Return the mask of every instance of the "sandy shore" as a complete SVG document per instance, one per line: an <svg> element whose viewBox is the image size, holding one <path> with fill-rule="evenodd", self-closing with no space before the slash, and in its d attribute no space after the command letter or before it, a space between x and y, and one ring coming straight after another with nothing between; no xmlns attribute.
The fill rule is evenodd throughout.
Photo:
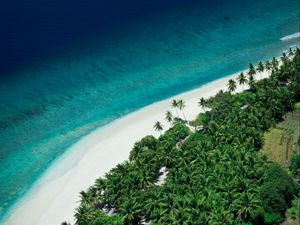
<svg viewBox="0 0 300 225"><path fill-rule="evenodd" d="M73 216L74 210L79 204L79 192L86 189L94 183L95 179L103 175L117 164L129 158L129 153L135 142L147 135L159 136L159 133L154 131L153 126L156 121L161 121L166 129L170 126L164 119L166 110L171 109L170 105L172 99L183 99L186 103L185 114L188 120L194 119L201 110L198 104L200 97L207 98L216 94L218 91L227 89L227 83L229 79L236 78L237 73L202 86L199 88L150 105L119 119L104 127L96 130L71 147L72 148L55 163L51 167L47 172L13 210L4 223L6 225L58 225L65 221L74 222ZM265 72L255 77L260 78L266 77L267 73ZM241 91L242 87L238 87L236 91Z"/></svg>

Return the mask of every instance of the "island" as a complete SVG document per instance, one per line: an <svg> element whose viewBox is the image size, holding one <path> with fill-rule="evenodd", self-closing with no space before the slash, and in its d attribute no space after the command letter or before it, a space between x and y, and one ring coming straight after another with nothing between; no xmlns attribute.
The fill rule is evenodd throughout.
<svg viewBox="0 0 300 225"><path fill-rule="evenodd" d="M241 73L228 81L227 90L221 90L214 96L207 98L199 98L197 118L192 120L186 116L188 110L183 99L174 99L164 115L169 127L165 127L161 121L157 121L152 128L158 132L159 138L149 135L136 142L130 153L129 159L119 164L97 180L93 186L80 193L81 198L80 205L75 211L75 225L120 225L149 224L154 225L163 224L269 224L299 224L300 212L299 206L300 150L299 124L300 112L300 49L285 51L280 58L276 58L257 65L249 64L249 70ZM71 224L67 221L61 224ZM261 74L268 74L264 78Z"/></svg>

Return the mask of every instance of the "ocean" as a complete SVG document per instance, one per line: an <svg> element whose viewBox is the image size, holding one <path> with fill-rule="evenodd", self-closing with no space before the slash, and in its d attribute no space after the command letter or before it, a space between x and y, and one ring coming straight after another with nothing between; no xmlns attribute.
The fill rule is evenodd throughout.
<svg viewBox="0 0 300 225"><path fill-rule="evenodd" d="M19 201L54 161L58 160L72 144L95 129L127 114L152 103L200 86L214 80L247 68L250 62L257 63L279 55L282 51L299 44L299 38L286 39L282 37L299 32L299 0L255 0L251 1L235 0L176 1L164 0L145 1L97 0L78 1L38 0L13 0L0 3L0 60L0 215L3 219L11 207Z"/></svg>

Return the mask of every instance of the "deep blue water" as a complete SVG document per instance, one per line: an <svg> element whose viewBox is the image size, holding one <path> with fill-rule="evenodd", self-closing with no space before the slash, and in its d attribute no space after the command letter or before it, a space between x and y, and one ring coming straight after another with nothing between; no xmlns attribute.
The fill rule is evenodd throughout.
<svg viewBox="0 0 300 225"><path fill-rule="evenodd" d="M79 39L82 39L97 32L104 33L114 27L121 27L126 21L128 22L150 14L179 7L193 1L189 0L185 1L181 0L153 0L149 1L131 0L122 1L120 0L87 0L83 1L77 0L14 0L6 1L2 0L0 3L0 26L1 30L0 43L0 64L1 72L8 72L25 65L46 55L52 54L55 55L62 48ZM6 74L1 73L1 76L6 76Z"/></svg>
<svg viewBox="0 0 300 225"><path fill-rule="evenodd" d="M92 0L81 1L35 0L12 0L0 3L0 75L0 218L4 216L12 205L21 197L55 160L67 150L69 146L91 131L106 124L119 117L151 103L191 89L221 77L246 68L249 62L257 62L277 55L290 46L298 44L296 39L284 42L280 41L281 37L299 31L299 0L232 1L234 0L186 1L155 0L150 1Z"/></svg>

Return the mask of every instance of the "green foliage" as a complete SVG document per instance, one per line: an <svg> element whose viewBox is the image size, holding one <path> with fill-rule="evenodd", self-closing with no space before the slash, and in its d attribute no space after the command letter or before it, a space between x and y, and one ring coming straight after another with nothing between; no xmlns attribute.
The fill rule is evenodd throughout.
<svg viewBox="0 0 300 225"><path fill-rule="evenodd" d="M294 200L293 198L292 203L291 209L290 207L287 212L288 216L288 218L292 219L298 222L299 224L300 222L300 200L299 196L294 196Z"/></svg>
<svg viewBox="0 0 300 225"><path fill-rule="evenodd" d="M138 156L146 151L155 151L155 150L157 146L158 141L157 140L154 136L150 135L145 137L140 141L135 143L135 144L132 150L131 150L129 159L132 160L136 159Z"/></svg>
<svg viewBox="0 0 300 225"><path fill-rule="evenodd" d="M255 210L251 216L251 220L250 218L251 224L264 224L265 218L265 212L263 208L261 207L259 207L259 208Z"/></svg>
<svg viewBox="0 0 300 225"><path fill-rule="evenodd" d="M124 223L122 218L118 216L102 216L98 218L89 225L123 225Z"/></svg>
<svg viewBox="0 0 300 225"><path fill-rule="evenodd" d="M229 92L225 92L221 91L219 92L218 92L216 96L212 97L209 99L208 99L206 103L208 107L213 108L219 108L223 107L227 105L228 106L233 103L233 97Z"/></svg>
<svg viewBox="0 0 300 225"><path fill-rule="evenodd" d="M300 154L298 153L294 153L291 157L289 163L289 170L295 175L297 174L297 170L300 169Z"/></svg>
<svg viewBox="0 0 300 225"><path fill-rule="evenodd" d="M64 222L62 222L61 225L70 225L70 223Z"/></svg>
<svg viewBox="0 0 300 225"><path fill-rule="evenodd" d="M177 143L179 141L183 139L189 135L190 134L190 130L189 129L184 123L178 122L174 124L174 126L169 129L160 140L170 139L171 142L171 140Z"/></svg>
<svg viewBox="0 0 300 225"><path fill-rule="evenodd" d="M295 108L296 110L300 110L300 102L299 102L295 103L294 109Z"/></svg>
<svg viewBox="0 0 300 225"><path fill-rule="evenodd" d="M295 72L294 85L294 89L295 97L297 101L300 101L300 49L298 48L297 48L293 62L294 62Z"/></svg>
<svg viewBox="0 0 300 225"><path fill-rule="evenodd" d="M275 214L279 214L283 217L285 212L288 207L290 207L293 196L296 192L295 186L293 180L278 164L272 163L267 167L261 191L261 196L264 208L266 212Z"/></svg>
<svg viewBox="0 0 300 225"><path fill-rule="evenodd" d="M207 114L205 113L200 113L195 120L190 122L190 125L193 126L199 126L203 124L207 119Z"/></svg>
<svg viewBox="0 0 300 225"><path fill-rule="evenodd" d="M267 225L280 225L283 221L284 220L283 216L278 213L266 213L264 219L264 224Z"/></svg>
<svg viewBox="0 0 300 225"><path fill-rule="evenodd" d="M81 225L116 225L120 225L124 224L124 221L122 217L114 215L110 216L108 216L104 213L103 212L98 210L99 211L94 211L93 213L89 213L85 219L84 218L84 223L82 219L76 224Z"/></svg>
<svg viewBox="0 0 300 225"><path fill-rule="evenodd" d="M287 206L284 198L283 193L278 190L278 187L274 187L271 182L263 185L261 192L262 199L267 212L280 212L278 213L282 216L287 208Z"/></svg>
<svg viewBox="0 0 300 225"><path fill-rule="evenodd" d="M228 86L229 93L230 92L232 92L237 88L236 83L234 80L230 79L227 86Z"/></svg>

